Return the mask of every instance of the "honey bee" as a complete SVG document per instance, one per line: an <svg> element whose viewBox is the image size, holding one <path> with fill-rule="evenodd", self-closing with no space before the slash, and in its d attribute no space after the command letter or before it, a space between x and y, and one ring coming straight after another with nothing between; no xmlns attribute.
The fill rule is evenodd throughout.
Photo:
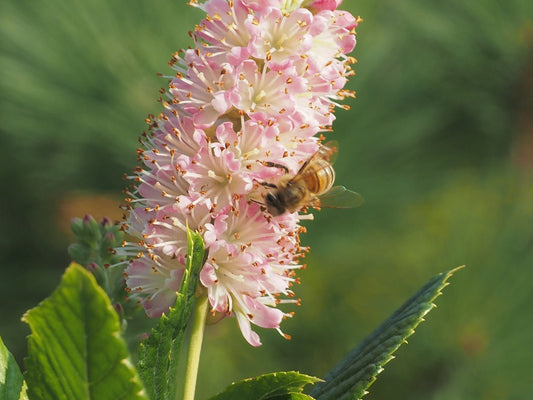
<svg viewBox="0 0 533 400"><path fill-rule="evenodd" d="M285 174L276 185L268 183L262 185L272 188L264 197L264 204L268 212L273 216L278 216L288 212L295 212L307 206L315 207L344 208L354 208L359 206L364 202L361 195L342 186L333 186L335 178L335 172L332 165L337 152L338 145L334 140L323 145L307 160L303 164L295 176L289 175L287 167L266 161L265 165L283 169Z"/></svg>

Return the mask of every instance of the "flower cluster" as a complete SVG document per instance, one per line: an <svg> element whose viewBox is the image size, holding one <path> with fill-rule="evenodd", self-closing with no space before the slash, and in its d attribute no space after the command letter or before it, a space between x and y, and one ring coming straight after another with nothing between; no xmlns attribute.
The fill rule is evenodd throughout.
<svg viewBox="0 0 533 400"><path fill-rule="evenodd" d="M298 261L305 249L299 244L300 220L306 216L296 212L273 216L262 206L265 183L272 185L286 174L296 174L302 164L318 150L320 133L330 129L338 101L354 93L342 89L352 72L350 64L355 60L347 55L355 46L354 29L358 22L349 12L337 10L340 0L210 0L204 3L190 2L207 14L191 35L196 47L174 54L169 65L176 71L162 101L165 110L156 117L147 118L151 129L141 139L143 146L138 155L144 166L136 168L128 200L129 215L124 225L126 232L139 240L124 245L119 251L132 257L125 272L127 285L132 296L142 302L148 316L157 318L174 303L183 273L187 249L186 227L201 232L209 255L199 278L207 290L212 313L221 316L234 315L246 340L255 347L262 343L250 324L280 330L281 319L292 315L277 308L280 303L297 303L291 288L296 281L295 270L301 267Z"/></svg>

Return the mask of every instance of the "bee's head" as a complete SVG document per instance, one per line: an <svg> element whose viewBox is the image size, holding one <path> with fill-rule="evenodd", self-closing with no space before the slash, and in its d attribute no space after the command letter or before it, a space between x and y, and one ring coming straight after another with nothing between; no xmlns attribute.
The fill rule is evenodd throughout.
<svg viewBox="0 0 533 400"><path fill-rule="evenodd" d="M265 204L267 208L267 209L272 216L278 216L283 214L286 210L286 209L283 205L282 199L280 199L280 193L268 192L265 197Z"/></svg>

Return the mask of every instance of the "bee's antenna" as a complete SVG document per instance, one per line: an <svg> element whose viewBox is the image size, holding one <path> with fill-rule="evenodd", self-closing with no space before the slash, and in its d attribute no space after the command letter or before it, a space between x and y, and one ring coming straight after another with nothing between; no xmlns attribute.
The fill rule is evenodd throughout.
<svg viewBox="0 0 533 400"><path fill-rule="evenodd" d="M285 174L289 174L289 170L288 167L282 164L276 163L269 161L262 161L261 163L266 166L269 167L271 167L281 169L283 170Z"/></svg>

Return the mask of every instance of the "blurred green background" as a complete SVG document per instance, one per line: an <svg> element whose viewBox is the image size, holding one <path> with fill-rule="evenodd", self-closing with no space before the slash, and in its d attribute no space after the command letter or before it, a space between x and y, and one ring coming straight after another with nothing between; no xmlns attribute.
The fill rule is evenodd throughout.
<svg viewBox="0 0 533 400"><path fill-rule="evenodd" d="M286 342L276 332L260 331L264 345L254 350L243 340L234 321L228 320L209 328L201 361L199 399L216 393L233 380L277 370L299 370L319 377L433 275L465 263L467 268L458 272L433 311L372 387L367 399L527 399L533 391L533 369L531 365L533 330L533 79L533 2L528 0L440 1L345 0L344 7L365 19L358 31L356 76L349 83L359 97L350 101L351 111L338 110L333 134L342 147L336 166L339 182L364 194L367 203L358 210L322 210L302 240L311 247L297 292L304 302L282 328L294 338ZM68 232L69 218L86 214L119 216L123 175L136 165L137 138L144 128L147 113L159 113L158 89L167 83L155 73L169 73L167 61L174 50L192 45L187 33L203 15L180 1L146 0L50 0L45 2L6 0L0 5L0 140L2 151L0 174L2 183L0 238L1 276L0 334L19 361L24 357L27 328L19 318L52 291L69 261L66 249L72 238Z"/></svg>

